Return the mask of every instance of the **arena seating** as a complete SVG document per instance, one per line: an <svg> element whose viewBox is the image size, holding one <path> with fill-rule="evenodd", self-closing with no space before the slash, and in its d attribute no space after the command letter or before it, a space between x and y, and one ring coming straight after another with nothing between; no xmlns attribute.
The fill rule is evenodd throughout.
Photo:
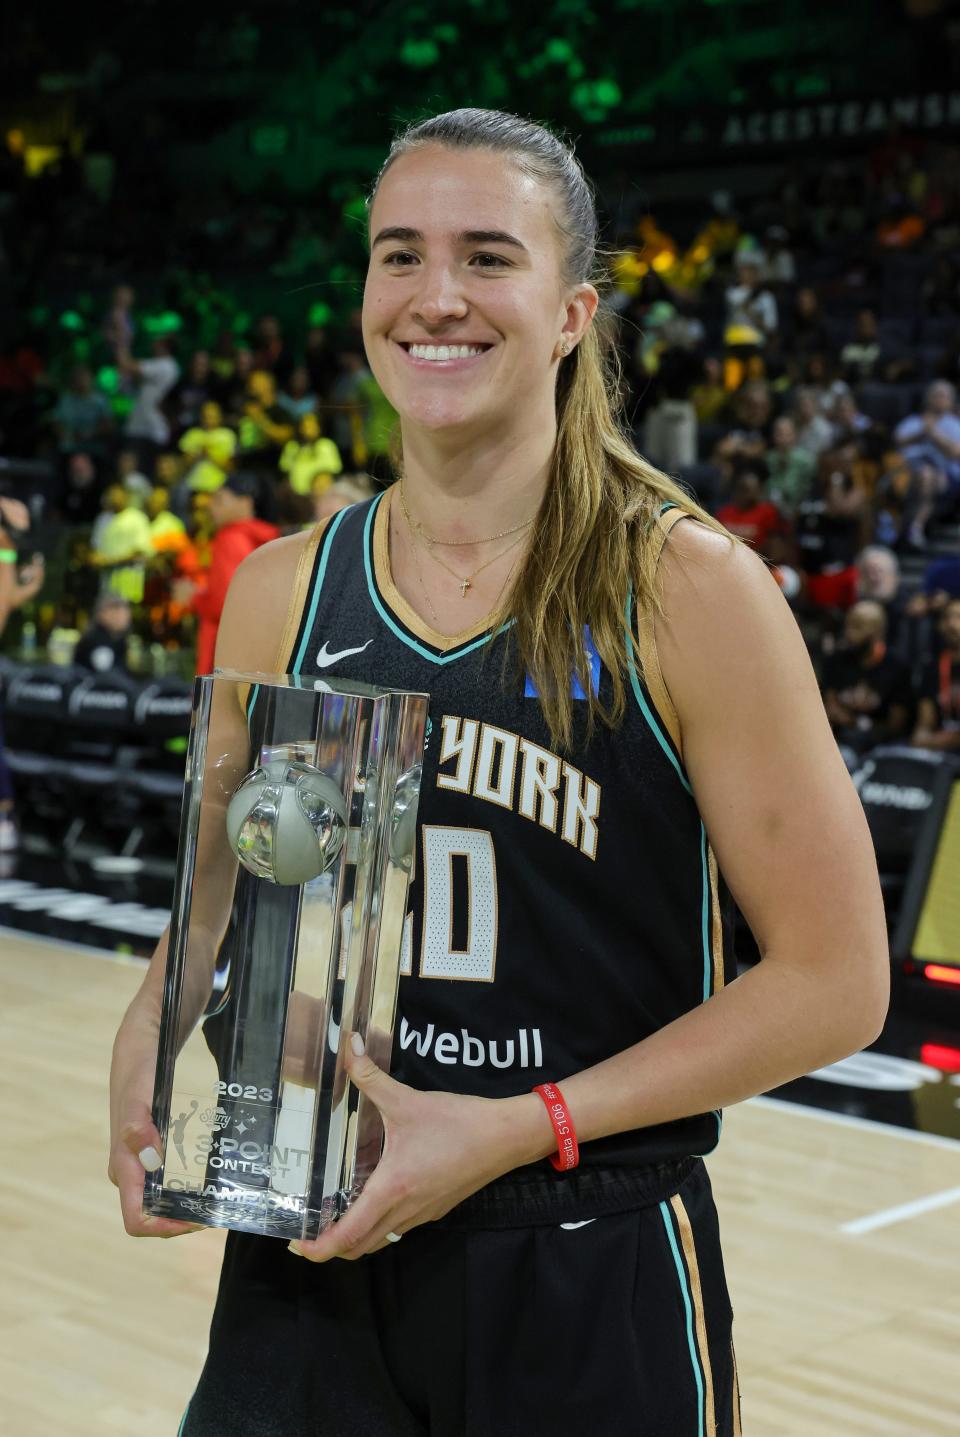
<svg viewBox="0 0 960 1437"><path fill-rule="evenodd" d="M183 784L183 749L190 722L193 686L184 680L135 680L119 674L98 675L79 668L47 665L34 668L5 661L0 669L4 691L8 758L18 789L24 844L61 851L67 857L99 850L167 859L175 851Z"/></svg>

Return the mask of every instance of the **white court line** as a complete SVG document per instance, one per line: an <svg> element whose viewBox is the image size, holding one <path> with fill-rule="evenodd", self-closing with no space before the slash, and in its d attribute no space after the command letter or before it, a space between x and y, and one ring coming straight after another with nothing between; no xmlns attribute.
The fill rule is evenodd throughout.
<svg viewBox="0 0 960 1437"><path fill-rule="evenodd" d="M839 1230L847 1234L856 1235L875 1230L960 1201L960 1186L938 1193L843 1224Z"/></svg>
<svg viewBox="0 0 960 1437"><path fill-rule="evenodd" d="M954 1151L960 1150L960 1139L906 1128L896 1125L835 1112L803 1104L762 1096L758 1096L746 1102L774 1109L785 1114L800 1114L820 1121L862 1130L885 1136L893 1136L901 1140L939 1147Z"/></svg>

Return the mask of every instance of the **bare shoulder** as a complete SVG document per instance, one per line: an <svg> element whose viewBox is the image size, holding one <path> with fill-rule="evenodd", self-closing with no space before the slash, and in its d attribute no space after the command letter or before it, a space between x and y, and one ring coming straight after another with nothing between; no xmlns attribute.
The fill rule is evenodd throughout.
<svg viewBox="0 0 960 1437"><path fill-rule="evenodd" d="M319 530L311 529L273 540L257 548L242 561L232 579L227 593L217 638L216 661L218 667L264 672L273 672L302 562L316 544Z"/></svg>
<svg viewBox="0 0 960 1437"><path fill-rule="evenodd" d="M695 722L699 713L715 715L720 693L747 681L755 694L755 685L788 680L793 698L805 697L819 709L823 709L814 672L799 626L765 560L743 543L733 542L693 519L675 522L665 542L658 569L665 614L655 620L655 637L663 677L682 724Z"/></svg>

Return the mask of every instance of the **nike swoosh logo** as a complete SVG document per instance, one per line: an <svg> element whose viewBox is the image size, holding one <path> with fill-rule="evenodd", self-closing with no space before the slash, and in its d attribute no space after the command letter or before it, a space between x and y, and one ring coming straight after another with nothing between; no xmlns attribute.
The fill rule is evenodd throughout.
<svg viewBox="0 0 960 1437"><path fill-rule="evenodd" d="M316 666L323 668L329 667L345 657L361 653L374 641L370 639L363 646L350 648L334 653L329 653L326 641L316 656Z"/></svg>
<svg viewBox="0 0 960 1437"><path fill-rule="evenodd" d="M596 1221L595 1219L573 1222L561 1223L560 1227L567 1230L570 1230L582 1227Z"/></svg>

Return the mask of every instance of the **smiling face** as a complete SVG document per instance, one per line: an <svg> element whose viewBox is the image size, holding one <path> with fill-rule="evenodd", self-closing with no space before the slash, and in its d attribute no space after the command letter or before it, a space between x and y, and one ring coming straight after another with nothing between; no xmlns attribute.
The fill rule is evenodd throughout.
<svg viewBox="0 0 960 1437"><path fill-rule="evenodd" d="M561 273L562 255L553 193L500 154L481 149L450 149L433 143L399 157L386 172L377 191L370 217L371 253L363 304L363 335L370 369L404 422L433 432L507 426L518 417L551 413L562 339L576 342L594 312L597 292L584 283L565 290Z"/></svg>

